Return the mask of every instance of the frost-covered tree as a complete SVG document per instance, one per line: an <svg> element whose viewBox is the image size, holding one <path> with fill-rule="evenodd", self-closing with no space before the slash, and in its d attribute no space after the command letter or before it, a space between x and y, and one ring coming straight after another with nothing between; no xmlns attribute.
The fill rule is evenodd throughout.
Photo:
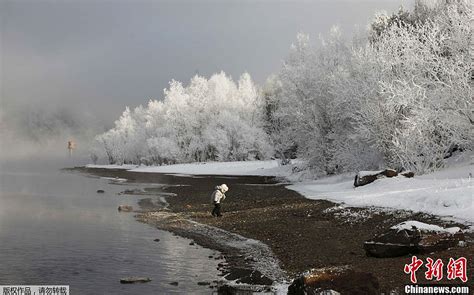
<svg viewBox="0 0 474 295"><path fill-rule="evenodd" d="M119 119L115 122L115 126L116 127L97 137L97 140L102 143L108 158L109 162L119 164L134 163L138 163L144 151L144 147L142 143L144 139L144 134L137 116L143 113L142 107L136 108L133 112L127 107Z"/></svg>
<svg viewBox="0 0 474 295"><path fill-rule="evenodd" d="M222 72L209 78L195 76L187 86L172 80L161 101L151 100L146 108L126 109L114 128L98 137L110 161L119 163L138 162L161 164L182 162L243 160L267 158L275 153L284 163L295 155L303 160L307 168L318 174L324 174L386 166L423 173L442 167L444 158L455 148L472 149L472 127L474 120L472 114L472 4L466 0L445 1L429 5L417 0L414 11L400 10L391 16L381 13L377 15L364 36L358 36L351 42L344 41L338 28L334 27L318 46L311 45L308 35L299 34L280 71L268 80L260 92L246 73L236 83Z"/></svg>
<svg viewBox="0 0 474 295"><path fill-rule="evenodd" d="M139 106L133 112L127 108L120 118L115 123L115 127L96 138L102 143L110 162L124 163L167 164L173 163L203 161L218 161L264 159L272 156L272 149L269 143L268 136L263 129L263 104L262 99L249 74L243 74L237 83L222 72L208 79L198 76L193 77L187 87L177 81L171 81L169 88L164 90L164 97L162 101L151 100L146 108Z"/></svg>
<svg viewBox="0 0 474 295"><path fill-rule="evenodd" d="M453 148L472 148L472 88L470 75L472 71L472 29L469 21L473 18L471 4L466 0L444 1L428 6L419 0L412 12L401 10L393 15L379 14L371 25L365 41L359 37L357 42L347 43L343 42L337 29L332 29L327 39L318 47L311 46L307 36L299 35L277 78L267 84L264 94L267 113L267 130L279 147L278 138L283 138L291 145L284 146L283 151L294 143L299 157L305 159L308 167L318 173L332 173L347 170L373 168L382 165L424 173L442 166L443 160Z"/></svg>
<svg viewBox="0 0 474 295"><path fill-rule="evenodd" d="M361 57L379 70L377 93L365 100L359 132L364 133L383 155L387 164L400 168L411 169L421 173L433 170L443 165L443 159L454 145L472 149L471 135L472 125L472 89L470 84L471 60L469 45L472 40L472 29L470 25L472 10L466 1L442 2L433 8L432 18L418 22L406 23L400 19L400 24L388 27L383 33L364 48Z"/></svg>
<svg viewBox="0 0 474 295"><path fill-rule="evenodd" d="M267 80L261 92L264 102L264 127L265 131L269 136L277 157L280 159L280 163L283 165L289 164L291 159L296 157L297 146L291 129L286 120L286 114L282 111L285 109L283 106L284 99L283 94L283 84L277 76L270 76Z"/></svg>
<svg viewBox="0 0 474 295"><path fill-rule="evenodd" d="M267 117L270 121L268 129L273 133L273 138L284 138L289 144L282 149L287 150L293 147L297 147L297 154L300 158L305 159L309 168L319 173L324 172L333 173L337 170L333 160L334 131L338 119L334 116L335 108L335 103L331 88L331 82L341 69L346 61L348 49L342 39L339 28L335 27L331 29L328 39L323 39L320 47L311 46L308 35L298 34L296 43L292 45L290 54L285 61L281 71L278 76L278 82L272 81L273 85L267 85L266 96L273 99L267 99Z"/></svg>

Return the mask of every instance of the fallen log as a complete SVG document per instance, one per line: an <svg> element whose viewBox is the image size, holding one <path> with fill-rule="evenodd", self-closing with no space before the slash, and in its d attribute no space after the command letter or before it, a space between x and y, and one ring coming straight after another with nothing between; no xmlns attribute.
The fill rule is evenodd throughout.
<svg viewBox="0 0 474 295"><path fill-rule="evenodd" d="M354 179L354 187L357 187L366 185L373 182L378 179L381 178L387 177L389 178L396 177L400 175L404 176L408 178L414 177L414 173L410 171L406 171L399 174L397 171L393 169L387 168L388 169L377 171L361 171L357 173Z"/></svg>

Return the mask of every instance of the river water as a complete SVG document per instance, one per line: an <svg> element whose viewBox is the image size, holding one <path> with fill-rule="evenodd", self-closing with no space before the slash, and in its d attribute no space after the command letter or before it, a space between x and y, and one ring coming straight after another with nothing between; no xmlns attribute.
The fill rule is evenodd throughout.
<svg viewBox="0 0 474 295"><path fill-rule="evenodd" d="M59 161L31 159L20 162L2 162L0 168L0 285L28 284L33 285L70 285L71 294L144 294L177 293L209 294L212 290L205 286L199 286L196 282L217 280L218 276L217 265L220 261L208 258L209 255L216 255L214 251L189 245L191 241L134 221L133 213L119 213L116 208L121 204L136 205L137 198L121 196L116 194L130 187L110 183L110 180L90 177L79 174L61 171L60 168L71 165L66 161ZM119 283L120 278L128 276L143 276L152 278L150 283L125 285ZM97 189L105 189L105 194L96 194ZM179 282L178 286L169 285L172 282ZM154 242L157 237L160 241Z"/></svg>

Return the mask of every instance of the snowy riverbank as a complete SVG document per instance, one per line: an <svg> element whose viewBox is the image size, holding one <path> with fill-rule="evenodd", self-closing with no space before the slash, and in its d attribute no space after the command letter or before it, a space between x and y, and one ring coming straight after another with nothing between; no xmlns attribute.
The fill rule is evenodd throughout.
<svg viewBox="0 0 474 295"><path fill-rule="evenodd" d="M394 226L422 225L428 229L449 228L450 233L456 227L466 230L466 225L437 218L431 215L401 210L381 210L372 207L366 208L347 207L323 200L311 200L294 191L286 189L286 185L271 177L203 175L199 176L178 174L132 172L127 170L107 169L87 169L78 168L78 170L95 176L110 179L127 179L131 180L120 185L124 192L119 202L128 202L126 196L130 195L150 199L139 202L140 210L151 211L141 216L146 223L191 239L195 243L222 253L226 260L222 269L226 280L234 281L237 276L250 283L256 284L252 278L263 279L262 284L269 286L271 279L275 283L282 280L269 276L275 271L267 267L272 264L267 257L274 257L282 270L286 272L288 280L299 274L313 268L321 268L333 265L351 265L355 271L367 271L367 265L370 265L370 272L380 281L380 290L393 290L408 283L410 278L403 273L403 265L408 262L406 257L398 257L391 259L389 264L386 259L374 259L366 255L362 245L364 241ZM223 205L224 218L214 218L209 214L212 207L209 201L209 193L215 185L225 182L231 188ZM472 243L464 247L456 247L430 257L445 260L449 257L467 257L472 251ZM161 202L163 196L166 200L167 210L152 208L153 200ZM143 191L135 192L126 187L144 183L146 187ZM235 234L245 238L245 244L238 238L229 240L225 237ZM264 275L247 276L255 270ZM260 242L268 246L272 253L267 252Z"/></svg>
<svg viewBox="0 0 474 295"><path fill-rule="evenodd" d="M474 222L473 181L471 176L473 171L472 154L461 154L449 161L448 167L437 172L412 178L399 177L380 179L368 185L354 188L353 183L354 173L343 174L309 181L295 182L287 187L298 192L310 199L325 199L350 206L361 207L373 206L422 212L450 218L460 221L470 223ZM126 166L122 167L114 165L88 165L89 168L109 168L114 169L121 168L136 172L196 175L247 175L274 176L291 178L291 166L279 166L277 160L269 161L223 162L182 164L163 166Z"/></svg>
<svg viewBox="0 0 474 295"><path fill-rule="evenodd" d="M125 169L134 172L157 173L175 174L196 175L240 175L263 176L288 176L290 171L291 167L287 166L279 166L277 159L268 161L247 161L225 162L209 162L155 166L147 166L125 165L121 166L117 165L86 165L87 168Z"/></svg>
<svg viewBox="0 0 474 295"><path fill-rule="evenodd" d="M372 206L408 210L427 213L450 218L461 221L474 222L473 188L473 180L468 176L472 171L473 165L467 164L449 168L430 174L408 178L402 176L391 178L380 179L368 185L355 188L353 184L353 175L336 176L312 181L296 183L288 187L311 199L324 199L336 202L342 202L350 206L363 207Z"/></svg>

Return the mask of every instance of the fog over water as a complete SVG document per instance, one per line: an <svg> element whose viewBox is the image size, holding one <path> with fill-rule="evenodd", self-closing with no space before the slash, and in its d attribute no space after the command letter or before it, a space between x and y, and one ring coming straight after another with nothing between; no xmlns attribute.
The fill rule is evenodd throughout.
<svg viewBox="0 0 474 295"><path fill-rule="evenodd" d="M32 161L3 163L0 175L0 285L21 284L37 285L50 284L70 285L71 294L155 294L159 292L180 294L184 293L209 294L209 286L198 286L197 282L214 280L218 278L217 264L222 260L209 259L208 255L216 255L215 251L189 245L190 240L174 236L168 232L161 231L135 221L132 213L119 213L116 207L121 204L129 204L137 208L136 202L141 196L121 196L116 194L128 188L139 188L144 186L139 184L128 186L111 184L109 180L72 173L60 171L58 167L71 165L71 159L54 160L33 158ZM146 284L123 285L119 283L120 279L128 276L143 276L149 277L153 280ZM103 194L96 194L97 189L106 190ZM171 282L179 282L179 288L170 284ZM154 242L157 237L160 241Z"/></svg>
<svg viewBox="0 0 474 295"><path fill-rule="evenodd" d="M147 1L100 1L74 0L70 1L0 1L1 47L1 95L0 104L1 155L23 155L41 150L62 150L70 137L76 139L84 150L87 141L113 124L125 107L144 104L151 98L161 98L163 90L171 79L187 82L196 73L207 76L222 70L236 78L247 70L257 83L263 83L267 77L278 70L298 32L308 33L315 41L320 33L326 33L332 25L339 25L348 38L357 30L363 30L377 10L396 11L400 5L411 6L413 1L394 0L376 1Z"/></svg>

